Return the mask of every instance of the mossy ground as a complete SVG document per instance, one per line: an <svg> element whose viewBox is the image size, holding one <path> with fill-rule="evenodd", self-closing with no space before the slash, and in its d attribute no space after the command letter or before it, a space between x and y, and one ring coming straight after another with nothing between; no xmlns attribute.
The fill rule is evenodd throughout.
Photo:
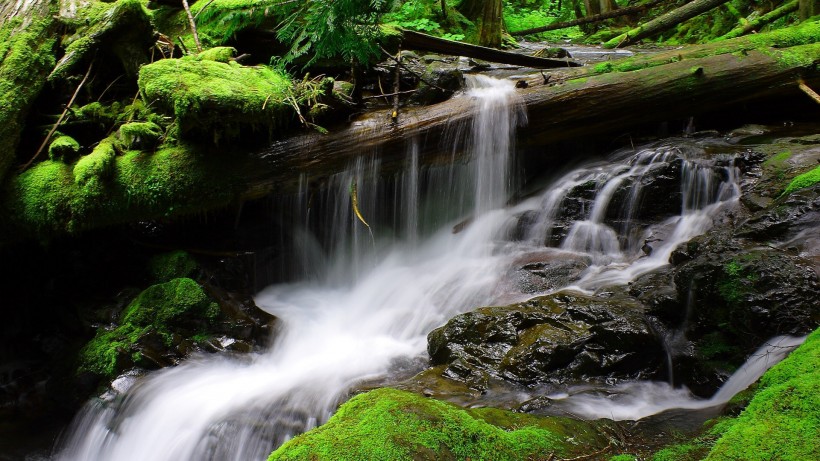
<svg viewBox="0 0 820 461"><path fill-rule="evenodd" d="M519 460L548 458L552 455L563 457L585 452L590 453L607 445L608 440L594 423L575 421L564 418L543 418L488 408L468 410L450 404L403 391L384 388L359 395L344 404L326 424L293 439L271 454L268 461L283 460L332 460L337 461L374 459L459 460Z"/></svg>
<svg viewBox="0 0 820 461"><path fill-rule="evenodd" d="M219 308L205 293L196 281L188 278L176 278L164 283L154 285L141 292L128 306L124 311L119 326L111 330L102 330L81 350L79 371L91 372L107 378L113 377L131 364L139 364L141 359L140 352L136 346L140 339L149 334L156 334L166 346L172 346L173 334L180 328L199 323L206 325L219 315ZM193 336L198 331L191 331Z"/></svg>

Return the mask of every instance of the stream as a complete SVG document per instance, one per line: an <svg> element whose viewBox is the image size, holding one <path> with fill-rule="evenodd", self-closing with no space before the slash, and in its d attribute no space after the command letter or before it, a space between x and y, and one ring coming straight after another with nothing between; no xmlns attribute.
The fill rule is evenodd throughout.
<svg viewBox="0 0 820 461"><path fill-rule="evenodd" d="M453 145L466 143L470 161L453 160L449 166L419 167L419 140L407 141L407 168L383 182L377 156L362 156L317 192L305 187L289 200L292 243L291 282L269 286L256 295L256 304L281 320L267 351L243 355L198 355L175 367L141 377L121 376L106 395L87 404L58 445L53 460L263 460L283 442L326 421L359 383L377 379L391 381L425 368L427 334L454 316L480 306L517 302L534 296L509 279L512 267L535 252L584 261L585 269L566 285L541 291L572 290L592 294L605 287L625 284L666 264L674 248L709 229L716 217L739 199L738 171L728 156L706 154L696 141L666 141L615 152L606 161L588 162L554 177L543 189L509 205L521 176L515 156L515 127L527 121L511 81L475 76L463 97L473 99L476 114L470 127L452 127ZM590 418L637 419L672 408L704 408L725 403L801 342L803 338L773 338L711 399L696 399L686 390L661 382L628 382L605 388L570 388L548 396L577 414ZM652 221L640 211L645 195L659 192L642 190L651 174L673 167L679 169L681 179L673 194L659 199L676 212ZM570 219L566 209L581 185L588 192ZM353 210L354 192L361 221Z"/></svg>

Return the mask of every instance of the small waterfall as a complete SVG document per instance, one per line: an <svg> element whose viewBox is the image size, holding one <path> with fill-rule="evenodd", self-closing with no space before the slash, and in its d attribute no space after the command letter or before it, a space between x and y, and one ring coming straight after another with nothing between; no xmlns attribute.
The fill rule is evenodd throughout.
<svg viewBox="0 0 820 461"><path fill-rule="evenodd" d="M555 396L554 403L558 410L590 419L636 420L672 409L700 410L724 405L737 393L747 388L756 381L770 368L803 343L805 337L778 336L769 340L754 353L723 385L711 399L700 399L695 397L685 388L676 388L666 382L632 382L605 389L582 389Z"/></svg>
<svg viewBox="0 0 820 461"><path fill-rule="evenodd" d="M267 352L238 356L195 356L176 367L155 372L144 378L127 380L132 386L87 404L55 458L61 460L262 460L282 442L327 420L337 406L358 383L391 375L395 369L419 370L426 364L426 335L458 313L480 306L525 298L526 294L510 289L509 274L523 255L547 251L588 258L592 263L574 284L575 289L591 292L605 286L624 283L666 264L674 247L708 229L715 213L738 197L735 167L700 160L670 145L655 146L627 156L621 151L613 161L575 168L539 195L504 209L513 189L514 129L525 117L516 101L513 84L476 77L464 97L473 98L476 115L470 127L452 127L454 133L469 132L467 139L454 139L453 152L466 146L471 161L435 167L420 167L419 140L407 140L407 171L389 178L383 174L377 155L361 155L347 169L318 185L302 180L299 193L286 201L295 263L293 276L258 293L256 304L279 318L280 329ZM645 180L655 169L668 167L680 161L680 211L659 222L642 222L637 218ZM568 225L565 240L552 249L546 247L558 234L554 231L575 191L580 188L592 195L577 202L580 217ZM535 216L517 241L504 240L523 215ZM374 231L372 236L353 214L351 188L355 184L359 209ZM637 250L639 242L651 239L655 249L647 256ZM611 223L612 215L621 216L620 223ZM624 198L615 212L615 197Z"/></svg>
<svg viewBox="0 0 820 461"><path fill-rule="evenodd" d="M391 182L380 180L380 162L373 156L360 156L348 170L328 179L323 188L312 190L306 183L292 203L302 208L291 212L298 257L305 278L267 288L257 295L256 303L279 318L281 327L268 351L239 357L202 355L139 380L121 393L90 402L78 417L56 460L263 460L275 447L297 434L323 423L356 383L388 374L392 368L424 356L427 333L459 312L494 299L494 290L504 273L506 255L496 247L511 216L496 208L508 200L513 129L522 118L515 104L513 83L478 78L466 96L474 99L477 111L470 138L471 160L467 165L421 171L414 141L408 145L410 170ZM376 231L375 243L352 212L351 184L355 184L359 208ZM471 212L472 220L461 233L453 234L451 226ZM471 210L457 202L450 210L441 208L455 197L471 197Z"/></svg>

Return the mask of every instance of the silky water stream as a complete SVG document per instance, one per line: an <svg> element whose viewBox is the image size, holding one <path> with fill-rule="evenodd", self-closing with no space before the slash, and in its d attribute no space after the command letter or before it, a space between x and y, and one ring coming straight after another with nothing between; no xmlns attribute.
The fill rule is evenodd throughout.
<svg viewBox="0 0 820 461"><path fill-rule="evenodd" d="M142 378L120 377L106 396L88 403L74 422L54 458L60 460L261 460L285 440L326 421L355 384L391 375L396 368L421 368L425 362L426 335L455 315L475 307L525 298L506 280L514 263L529 253L546 251L588 257L592 264L569 288L590 293L603 286L624 283L666 264L673 248L710 228L714 215L737 200L738 188L734 165L698 157L699 151L664 143L641 150L615 153L610 160L573 169L538 194L507 208L514 177L514 131L526 119L510 82L478 77L463 97L473 98L476 114L471 127L463 127L468 137L457 141L471 153L469 162L452 161L450 166L419 168L419 146L409 139L406 171L386 182L379 175L379 161L362 156L318 192L301 191L292 201L292 272L297 281L267 287L255 297L258 305L280 319L280 327L266 352L239 356L198 355L177 366ZM622 402L589 394L555 395L586 417L644 417L633 397L652 394L652 411L707 404L665 384L633 383ZM680 213L647 226L635 218L641 198L642 177L677 161L680 169ZM588 185L594 196L566 231L557 246L547 249L568 194L581 185ZM356 184L359 209L373 227L373 237L352 212L350 185ZM616 225L606 219L613 197L625 189L629 192L621 204ZM508 239L524 214L531 216L521 239ZM647 257L641 250L641 242L652 240L653 250ZM762 370L743 374L753 382ZM791 347L800 341L785 337Z"/></svg>

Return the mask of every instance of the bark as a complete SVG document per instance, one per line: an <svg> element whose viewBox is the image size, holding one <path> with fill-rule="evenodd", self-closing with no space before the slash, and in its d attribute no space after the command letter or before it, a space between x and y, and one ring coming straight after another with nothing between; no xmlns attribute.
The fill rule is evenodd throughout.
<svg viewBox="0 0 820 461"><path fill-rule="evenodd" d="M555 30L586 24L598 22L617 17L641 12L661 3L669 1L670 0L650 0L643 4L614 10L608 13L581 18L570 21L554 23L545 26L518 31L510 32L510 35L516 36L520 36Z"/></svg>
<svg viewBox="0 0 820 461"><path fill-rule="evenodd" d="M820 14L820 1L816 0L799 0L799 17L801 21L803 21L815 15Z"/></svg>
<svg viewBox="0 0 820 461"><path fill-rule="evenodd" d="M459 56L463 56L498 63L539 68L575 67L580 65L572 61L542 58L518 54L439 38L418 32L407 30L402 30L401 47L407 49Z"/></svg>
<svg viewBox="0 0 820 461"><path fill-rule="evenodd" d="M679 8L665 14L606 42L603 46L607 48L624 47L635 43L643 39L665 31L685 21L728 2L728 0L694 0Z"/></svg>
<svg viewBox="0 0 820 461"><path fill-rule="evenodd" d="M500 47L503 29L503 16L502 18L503 5L502 0L464 0L459 9L466 18L475 23L478 29L478 44L482 46L495 48Z"/></svg>
<svg viewBox="0 0 820 461"><path fill-rule="evenodd" d="M780 7L758 18L732 30L722 37L726 39L735 38L747 34L764 26L798 9L798 0L794 0L786 3Z"/></svg>

